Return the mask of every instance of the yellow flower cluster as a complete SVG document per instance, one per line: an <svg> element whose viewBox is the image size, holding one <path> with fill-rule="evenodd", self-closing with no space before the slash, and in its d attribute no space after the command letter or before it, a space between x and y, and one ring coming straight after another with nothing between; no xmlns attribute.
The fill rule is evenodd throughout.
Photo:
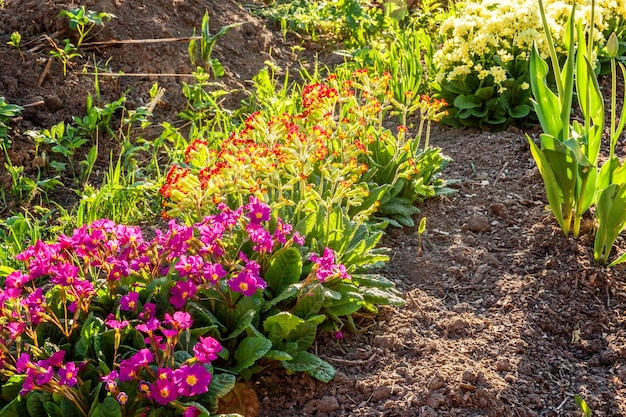
<svg viewBox="0 0 626 417"><path fill-rule="evenodd" d="M534 41L544 57L548 56L547 44L543 31L537 0L469 0L458 11L456 15L449 18L441 25L441 34L445 40L443 46L435 55L434 59L439 69L436 80L440 83L445 81L464 80L466 75L474 74L480 79L499 84L507 78L505 67L507 63L517 59L527 60ZM544 0L546 14L558 51L564 52L563 40L566 23L570 13L573 1L577 2L576 18L588 23L591 17L591 0ZM626 25L626 2L622 0L596 0L594 39L601 48L613 27Z"/></svg>

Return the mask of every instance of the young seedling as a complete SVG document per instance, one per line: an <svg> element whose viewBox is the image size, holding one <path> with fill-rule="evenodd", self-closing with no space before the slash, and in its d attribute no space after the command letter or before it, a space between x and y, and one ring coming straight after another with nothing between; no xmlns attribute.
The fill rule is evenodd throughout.
<svg viewBox="0 0 626 417"><path fill-rule="evenodd" d="M423 251L423 236L426 230L426 224L427 218L423 217L420 221L418 228L418 256L421 256Z"/></svg>
<svg viewBox="0 0 626 417"><path fill-rule="evenodd" d="M591 410L583 398L578 395L575 395L574 398L577 406L583 413L583 417L590 417L592 416L592 412Z"/></svg>
<svg viewBox="0 0 626 417"><path fill-rule="evenodd" d="M16 48L23 62L25 62L25 59L23 54L20 48L21 40L21 34L16 31L11 34L11 39L7 44Z"/></svg>
<svg viewBox="0 0 626 417"><path fill-rule="evenodd" d="M82 56L77 52L77 47L72 44L69 39L64 39L64 47L61 49L53 40L49 39L54 49L50 51L50 55L55 58L57 58L62 62L63 66L63 73L64 77L67 76L67 68L73 58L80 57Z"/></svg>
<svg viewBox="0 0 626 417"><path fill-rule="evenodd" d="M73 10L64 10L59 13L59 16L64 16L69 18L69 28L78 32L78 39L76 47L80 47L83 42L92 29L96 26L103 26L105 20L108 21L117 16L104 12L98 12L90 10L86 10L84 6Z"/></svg>
<svg viewBox="0 0 626 417"><path fill-rule="evenodd" d="M219 60L211 57L214 45L220 37L226 34L230 29L241 25L243 23L237 23L224 26L215 34L209 33L209 18L208 13L204 14L201 26L201 35L198 37L193 37L190 41L188 47L188 51L192 65L195 65L197 61L202 64L205 71L211 70L214 77L218 78L224 75L225 71Z"/></svg>

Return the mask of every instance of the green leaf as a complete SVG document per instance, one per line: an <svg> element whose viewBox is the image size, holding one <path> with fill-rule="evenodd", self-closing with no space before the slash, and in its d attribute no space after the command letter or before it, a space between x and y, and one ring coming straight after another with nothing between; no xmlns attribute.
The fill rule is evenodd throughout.
<svg viewBox="0 0 626 417"><path fill-rule="evenodd" d="M493 86L488 86L479 89L475 91L474 95L479 98L483 101L487 101L493 97L495 92L495 90Z"/></svg>
<svg viewBox="0 0 626 417"><path fill-rule="evenodd" d="M0 277L5 277L14 272L14 269L8 266L0 266Z"/></svg>
<svg viewBox="0 0 626 417"><path fill-rule="evenodd" d="M336 371L330 364L316 356L308 352L297 352L291 361L283 361L282 364L287 369L296 372L305 372L315 378L325 383L329 382L334 378Z"/></svg>
<svg viewBox="0 0 626 417"><path fill-rule="evenodd" d="M302 274L302 258L300 253L295 247L288 247L280 250L275 253L270 260L269 266L265 272L264 277L269 287L277 293L281 292L284 288L299 281Z"/></svg>
<svg viewBox="0 0 626 417"><path fill-rule="evenodd" d="M403 204L399 203L396 201L392 201L383 205L379 206L378 211L380 214L387 215L398 215L402 216L409 217L419 212L418 208L411 205Z"/></svg>
<svg viewBox="0 0 626 417"><path fill-rule="evenodd" d="M4 406L0 411L0 416L5 417L23 417L29 415L25 403L25 401L21 401L21 397L17 397Z"/></svg>
<svg viewBox="0 0 626 417"><path fill-rule="evenodd" d="M99 409L100 417L122 417L122 413L120 404L117 400L111 397L106 397L103 401Z"/></svg>
<svg viewBox="0 0 626 417"><path fill-rule="evenodd" d="M48 417L62 417L62 415L60 407L55 403L51 401L50 402L46 402L44 405L45 410Z"/></svg>
<svg viewBox="0 0 626 417"><path fill-rule="evenodd" d="M469 95L461 94L455 98L453 103L456 108L461 109L469 109L481 107L484 101L481 98L474 95Z"/></svg>
<svg viewBox="0 0 626 417"><path fill-rule="evenodd" d="M621 184L612 184L599 192L596 205L596 216L598 220L598 227L594 244L594 258L602 263L606 263L613 245L616 239L626 226L626 183Z"/></svg>
<svg viewBox="0 0 626 417"><path fill-rule="evenodd" d="M305 319L310 316L318 314L322 306L324 299L322 287L315 284L304 289L295 306L292 311L294 315Z"/></svg>
<svg viewBox="0 0 626 417"><path fill-rule="evenodd" d="M254 364L257 360L262 358L272 347L272 342L266 338L260 337L247 337L241 341L234 354L234 357L237 364L232 370L233 372L238 373Z"/></svg>
<svg viewBox="0 0 626 417"><path fill-rule="evenodd" d="M47 415L44 404L49 401L52 401L52 395L48 393L44 393L35 391L31 391L28 395L26 399L26 407L30 416L31 417L47 417Z"/></svg>
<svg viewBox="0 0 626 417"><path fill-rule="evenodd" d="M342 304L334 305L328 308L329 311L333 316L338 317L346 316L354 313L361 309L362 305L360 302L349 301Z"/></svg>
<svg viewBox="0 0 626 417"><path fill-rule="evenodd" d="M357 275L353 275L353 280L357 282L361 286L368 287L389 288L393 288L396 284L392 281L381 275L377 274L361 274Z"/></svg>
<svg viewBox="0 0 626 417"><path fill-rule="evenodd" d="M304 320L288 312L282 312L267 318L263 324L264 330L268 333L268 337L274 345L280 344L284 338L286 338L291 331L297 328L300 324L304 323Z"/></svg>
<svg viewBox="0 0 626 417"><path fill-rule="evenodd" d="M542 149L539 148L528 135L527 137L533 157L543 178L549 205L565 235L569 234L571 219L571 213L573 205L574 192L577 170L570 150L552 136L545 134L541 134Z"/></svg>
<svg viewBox="0 0 626 417"><path fill-rule="evenodd" d="M362 294L365 300L373 304L381 305L385 305L400 306L404 304L404 300L393 292L391 290L378 288L372 287L374 288L369 288L363 291Z"/></svg>
<svg viewBox="0 0 626 417"><path fill-rule="evenodd" d="M531 110L529 106L525 104L521 104L513 108L508 111L509 115L514 118L522 118L527 117Z"/></svg>
<svg viewBox="0 0 626 417"><path fill-rule="evenodd" d="M264 307L264 311L268 310L272 307L283 301L287 300L296 296L299 292L302 287L301 283L291 285L286 288L277 296L267 302Z"/></svg>
<svg viewBox="0 0 626 417"><path fill-rule="evenodd" d="M27 377L23 375L12 375L2 387L2 399L9 402L19 397L19 393L22 387L23 382Z"/></svg>
<svg viewBox="0 0 626 417"><path fill-rule="evenodd" d="M284 345L285 350L288 343L296 343L298 351L303 351L308 349L312 346L315 341L315 338L317 334L317 324L312 322L307 321L301 324L296 328L290 332Z"/></svg>
<svg viewBox="0 0 626 417"><path fill-rule="evenodd" d="M93 347L94 336L101 332L104 322L99 318L93 316L91 312L89 316L81 327L79 340L76 342L75 349L77 356L81 359L86 359L92 356L91 350L95 354Z"/></svg>
<svg viewBox="0 0 626 417"><path fill-rule="evenodd" d="M574 397L575 402L578 408L583 411L583 413L584 417L590 417L592 416L592 412L590 408L588 406L586 402L583 398L576 394Z"/></svg>
<svg viewBox="0 0 626 417"><path fill-rule="evenodd" d="M234 338L238 336L242 333L249 327L253 320L257 312L254 310L247 310L239 319L236 323L235 329L223 340L229 340Z"/></svg>
<svg viewBox="0 0 626 417"><path fill-rule="evenodd" d="M343 239L344 223L344 216L341 206L336 206L338 207L333 208L324 222L324 230L326 238L327 246L333 248L341 245Z"/></svg>
<svg viewBox="0 0 626 417"><path fill-rule="evenodd" d="M548 73L548 65L540 56L535 43L531 51L530 64L530 75L531 87L533 94L535 100L533 104L540 123L544 132L558 138L563 128L560 118L561 106L558 96L548 88L545 80Z"/></svg>
<svg viewBox="0 0 626 417"><path fill-rule="evenodd" d="M272 359L278 361L292 360L294 358L288 353L283 351L275 350L270 350L265 356L265 358Z"/></svg>
<svg viewBox="0 0 626 417"><path fill-rule="evenodd" d="M235 375L225 373L213 374L207 395L211 397L216 399L224 396L230 392L234 388L236 381Z"/></svg>

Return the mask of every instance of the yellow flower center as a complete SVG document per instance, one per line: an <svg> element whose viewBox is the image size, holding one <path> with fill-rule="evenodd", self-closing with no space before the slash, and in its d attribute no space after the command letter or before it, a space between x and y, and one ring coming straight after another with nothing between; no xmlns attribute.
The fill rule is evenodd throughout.
<svg viewBox="0 0 626 417"><path fill-rule="evenodd" d="M186 381L188 385L193 386L198 382L196 376L192 375L188 375L186 378Z"/></svg>

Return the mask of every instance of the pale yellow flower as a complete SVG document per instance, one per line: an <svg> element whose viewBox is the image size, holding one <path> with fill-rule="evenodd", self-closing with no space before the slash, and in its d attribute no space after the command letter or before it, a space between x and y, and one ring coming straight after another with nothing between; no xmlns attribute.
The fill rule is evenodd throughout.
<svg viewBox="0 0 626 417"><path fill-rule="evenodd" d="M493 77L494 81L494 83L499 84L504 81L506 80L507 76L506 77L506 72L502 67L498 66L495 66L491 67L490 72Z"/></svg>

